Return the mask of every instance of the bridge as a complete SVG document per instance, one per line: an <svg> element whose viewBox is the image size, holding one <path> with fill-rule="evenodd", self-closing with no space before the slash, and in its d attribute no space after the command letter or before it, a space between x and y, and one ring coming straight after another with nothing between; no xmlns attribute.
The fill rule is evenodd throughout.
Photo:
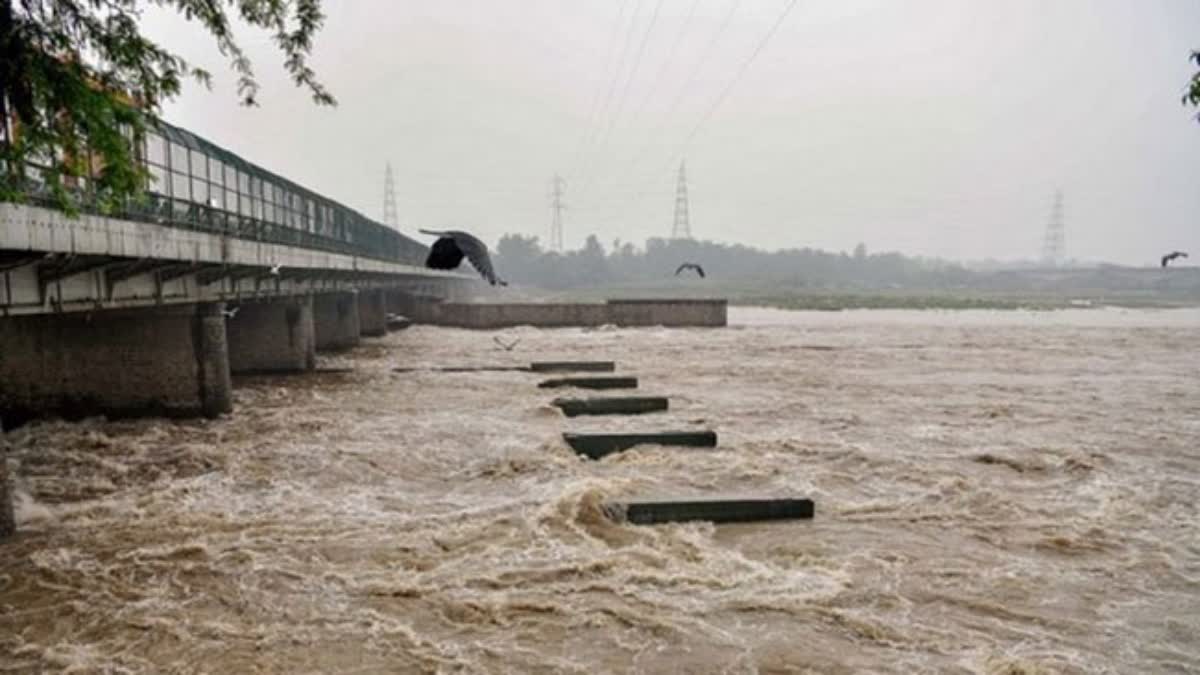
<svg viewBox="0 0 1200 675"><path fill-rule="evenodd" d="M349 208L256 165L188 131L158 121L138 143L138 156L151 176L145 196L115 208L100 208L85 177L67 186L81 205L79 213L64 213L33 165L25 202L0 204L0 425L8 427L42 415L217 415L231 411L231 375L243 372L312 370L316 350L347 348L364 336L383 335L388 312L407 314L415 298L457 299L469 294L475 282L467 275L424 269L426 246Z"/></svg>

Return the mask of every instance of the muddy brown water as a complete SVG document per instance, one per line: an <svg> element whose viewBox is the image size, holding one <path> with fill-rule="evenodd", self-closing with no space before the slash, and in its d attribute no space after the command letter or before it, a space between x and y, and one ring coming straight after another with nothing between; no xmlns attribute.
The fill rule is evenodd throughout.
<svg viewBox="0 0 1200 675"><path fill-rule="evenodd" d="M734 308L729 329L506 330L520 345L504 353L487 333L416 327L321 362L355 372L238 380L235 415L215 421L37 423L2 436L16 481L19 536L0 546L0 672L294 672L1097 673L1200 672L1200 310L1159 311L795 313ZM619 372L639 376L643 393L670 395L670 412L631 418L564 419L531 372L390 372L397 365L519 365L543 358L616 359ZM818 504L814 521L726 526L699 523L638 528L608 522L599 507L607 498L716 495L808 496ZM576 457L558 437L564 431L706 428L719 432L718 449L641 448L594 463Z"/></svg>

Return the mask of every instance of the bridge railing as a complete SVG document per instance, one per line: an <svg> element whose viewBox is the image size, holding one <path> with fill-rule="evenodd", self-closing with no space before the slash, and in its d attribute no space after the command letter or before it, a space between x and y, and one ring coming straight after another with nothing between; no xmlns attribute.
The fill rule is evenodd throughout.
<svg viewBox="0 0 1200 675"><path fill-rule="evenodd" d="M421 266L428 247L347 207L262 168L186 130L157 120L137 143L137 153L151 177L144 194L128 201L105 215L259 241L304 247ZM42 168L32 162L25 173L26 198L31 202L55 208L60 202L39 178ZM85 178L65 181L73 204L85 212L101 212Z"/></svg>

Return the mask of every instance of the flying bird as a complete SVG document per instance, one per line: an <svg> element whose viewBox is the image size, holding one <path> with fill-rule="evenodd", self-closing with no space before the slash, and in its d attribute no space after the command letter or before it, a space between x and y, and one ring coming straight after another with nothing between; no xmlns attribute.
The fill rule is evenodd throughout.
<svg viewBox="0 0 1200 675"><path fill-rule="evenodd" d="M507 282L500 279L495 275L486 246L480 239L461 231L433 231L421 229L421 233L439 237L432 246L425 266L432 269L448 270L457 268L465 256L474 268L492 285L508 286Z"/></svg>
<svg viewBox="0 0 1200 675"><path fill-rule="evenodd" d="M678 267L675 273L676 277L683 271L687 269L692 269L696 271L700 278L705 278L705 273L702 267L698 264L689 262L685 262Z"/></svg>
<svg viewBox="0 0 1200 675"><path fill-rule="evenodd" d="M241 307L235 306L229 309L222 310L222 314L227 318L231 319L235 317Z"/></svg>
<svg viewBox="0 0 1200 675"><path fill-rule="evenodd" d="M515 339L510 343L506 343L497 336L493 336L493 340L499 345L506 351L510 351L520 342L520 338Z"/></svg>
<svg viewBox="0 0 1200 675"><path fill-rule="evenodd" d="M1162 257L1161 262L1161 266L1165 268L1172 261L1181 257L1186 259L1189 255L1185 252L1179 251L1174 251Z"/></svg>
<svg viewBox="0 0 1200 675"><path fill-rule="evenodd" d="M280 274L281 264L277 263L270 268L270 274L277 276Z"/></svg>

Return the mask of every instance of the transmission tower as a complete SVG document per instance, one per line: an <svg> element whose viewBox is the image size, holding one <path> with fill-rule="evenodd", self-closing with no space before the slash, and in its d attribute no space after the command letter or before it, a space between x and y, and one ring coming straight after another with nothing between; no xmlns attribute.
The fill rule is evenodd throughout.
<svg viewBox="0 0 1200 675"><path fill-rule="evenodd" d="M383 223L397 229L399 225L393 172L390 163L386 165L384 185L383 218Z"/></svg>
<svg viewBox="0 0 1200 675"><path fill-rule="evenodd" d="M1060 189L1055 195L1050 218L1047 224L1043 245L1043 263L1050 266L1055 266L1065 261L1066 256L1065 245L1065 235L1063 219L1063 197Z"/></svg>
<svg viewBox="0 0 1200 675"><path fill-rule="evenodd" d="M551 181L551 199L552 217L549 246L549 250L557 252L563 252L563 225L562 212L566 207L562 200L565 181L562 177L556 174Z"/></svg>
<svg viewBox="0 0 1200 675"><path fill-rule="evenodd" d="M687 186L685 163L681 161L678 177L672 232L672 239L692 239L689 218L689 210Z"/></svg>

